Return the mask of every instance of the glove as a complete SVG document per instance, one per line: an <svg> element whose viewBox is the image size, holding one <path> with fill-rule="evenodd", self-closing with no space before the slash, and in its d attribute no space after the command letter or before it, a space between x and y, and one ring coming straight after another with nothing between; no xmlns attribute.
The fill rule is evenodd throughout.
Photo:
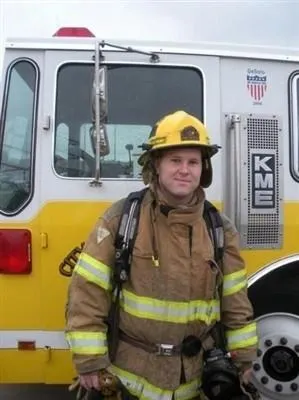
<svg viewBox="0 0 299 400"><path fill-rule="evenodd" d="M79 378L75 378L75 380L69 387L69 391L77 391L76 396L76 400L99 400L103 399L116 400L138 400L134 395L133 397L122 383L119 378L114 375L106 370L99 370L99 375L100 391L93 389L88 391L80 385Z"/></svg>
<svg viewBox="0 0 299 400"><path fill-rule="evenodd" d="M99 381L101 390L100 391L103 397L106 398L111 398L111 396L113 396L121 394L121 390L122 384L118 377L117 377L111 373L105 370L101 370L100 372L99 370ZM122 400L120 396L115 397L120 400Z"/></svg>
<svg viewBox="0 0 299 400"><path fill-rule="evenodd" d="M241 389L243 392L245 397L246 395L248 400L259 400L261 399L260 395L255 386L251 383L241 383Z"/></svg>

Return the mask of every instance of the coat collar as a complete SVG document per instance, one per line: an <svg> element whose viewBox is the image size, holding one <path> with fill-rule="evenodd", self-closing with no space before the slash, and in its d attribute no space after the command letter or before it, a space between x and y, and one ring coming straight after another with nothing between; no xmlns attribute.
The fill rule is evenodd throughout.
<svg viewBox="0 0 299 400"><path fill-rule="evenodd" d="M194 194L193 199L189 205L174 207L167 203L161 192L159 188L151 187L150 189L152 201L154 204L155 213L156 217L162 215L167 218L169 223L180 223L184 224L191 225L195 224L198 220L198 216L202 217L205 198L205 193L203 189L199 187Z"/></svg>

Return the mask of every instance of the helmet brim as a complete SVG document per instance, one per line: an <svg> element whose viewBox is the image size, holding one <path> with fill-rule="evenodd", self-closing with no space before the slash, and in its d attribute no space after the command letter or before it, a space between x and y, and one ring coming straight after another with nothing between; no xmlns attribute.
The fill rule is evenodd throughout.
<svg viewBox="0 0 299 400"><path fill-rule="evenodd" d="M138 159L138 164L142 166L144 165L146 158L146 156L150 153L158 152L158 151L166 149L191 147L198 148L203 151L203 154L204 158L210 158L217 154L219 150L221 147L217 145L194 145L194 142L186 142L184 143L176 144L169 146L171 145L159 145L158 149L157 147L150 149L148 149L142 153Z"/></svg>

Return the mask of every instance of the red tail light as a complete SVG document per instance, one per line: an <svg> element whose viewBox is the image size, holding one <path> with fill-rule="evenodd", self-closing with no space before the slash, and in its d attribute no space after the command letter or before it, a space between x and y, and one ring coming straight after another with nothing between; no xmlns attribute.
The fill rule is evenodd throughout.
<svg viewBox="0 0 299 400"><path fill-rule="evenodd" d="M59 29L58 30L53 36L56 37L94 37L94 34L88 29L84 27L63 27Z"/></svg>
<svg viewBox="0 0 299 400"><path fill-rule="evenodd" d="M31 231L24 229L0 229L0 273L9 274L28 274L32 271L31 252Z"/></svg>

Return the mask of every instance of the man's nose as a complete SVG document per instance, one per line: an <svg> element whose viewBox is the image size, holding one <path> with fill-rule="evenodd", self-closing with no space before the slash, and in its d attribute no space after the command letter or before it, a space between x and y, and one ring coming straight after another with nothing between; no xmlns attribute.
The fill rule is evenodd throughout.
<svg viewBox="0 0 299 400"><path fill-rule="evenodd" d="M189 168L188 163L182 162L180 166L179 172L183 174L185 174L189 173Z"/></svg>

